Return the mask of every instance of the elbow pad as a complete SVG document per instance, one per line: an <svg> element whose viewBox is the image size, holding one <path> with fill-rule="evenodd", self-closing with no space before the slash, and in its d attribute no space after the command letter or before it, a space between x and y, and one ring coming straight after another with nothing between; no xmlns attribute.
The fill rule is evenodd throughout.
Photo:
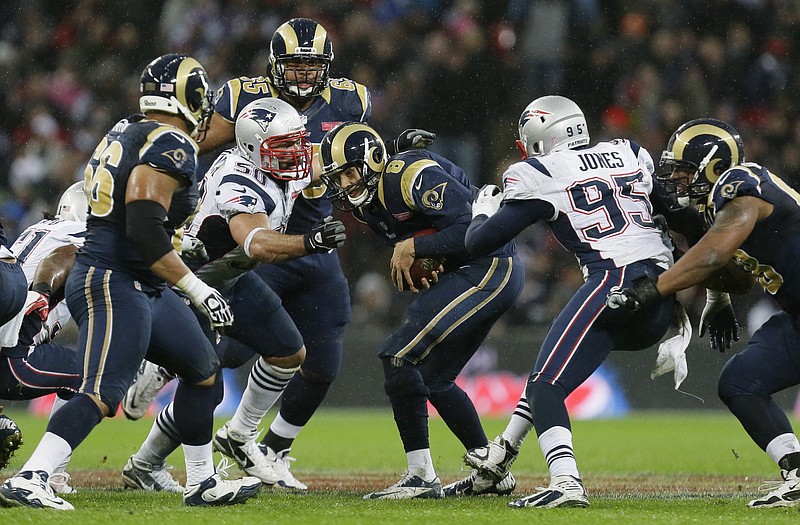
<svg viewBox="0 0 800 525"><path fill-rule="evenodd" d="M128 238L134 242L138 249L143 262L149 267L166 254L174 249L164 224L167 214L166 210L160 203L149 200L137 200L126 204L126 233Z"/></svg>

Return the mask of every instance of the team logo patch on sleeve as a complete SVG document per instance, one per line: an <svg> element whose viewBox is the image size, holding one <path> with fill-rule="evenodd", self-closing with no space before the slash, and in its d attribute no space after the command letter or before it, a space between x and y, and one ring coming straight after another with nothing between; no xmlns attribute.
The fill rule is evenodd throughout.
<svg viewBox="0 0 800 525"><path fill-rule="evenodd" d="M161 153L170 160L178 169L182 168L187 161L188 160L188 156L185 150L180 148L179 148Z"/></svg>
<svg viewBox="0 0 800 525"><path fill-rule="evenodd" d="M242 195L231 198L227 202L226 200L226 204L238 205L252 210L256 208L257 202L257 198L247 195Z"/></svg>
<svg viewBox="0 0 800 525"><path fill-rule="evenodd" d="M737 196L739 187L744 181L733 181L725 184L720 188L720 194L722 198L729 200L734 198Z"/></svg>
<svg viewBox="0 0 800 525"><path fill-rule="evenodd" d="M436 210L442 210L443 204L444 194L447 183L446 181L423 193L422 198L422 204L426 207Z"/></svg>

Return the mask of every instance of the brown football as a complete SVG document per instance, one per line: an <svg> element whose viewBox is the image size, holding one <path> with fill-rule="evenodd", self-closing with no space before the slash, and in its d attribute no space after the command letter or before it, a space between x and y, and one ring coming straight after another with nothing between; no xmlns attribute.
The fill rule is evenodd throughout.
<svg viewBox="0 0 800 525"><path fill-rule="evenodd" d="M432 283L431 279L434 271L438 271L445 260L440 257L421 257L415 259L409 270L412 281L415 287L420 290L423 289L422 282L423 278L428 279L429 283ZM428 228L415 233L414 237L432 234L438 231L432 228Z"/></svg>

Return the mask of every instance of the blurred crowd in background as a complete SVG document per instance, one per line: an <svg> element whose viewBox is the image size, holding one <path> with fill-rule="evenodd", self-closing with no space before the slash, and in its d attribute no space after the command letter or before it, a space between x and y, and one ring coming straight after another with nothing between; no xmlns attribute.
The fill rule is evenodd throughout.
<svg viewBox="0 0 800 525"><path fill-rule="evenodd" d="M797 188L800 183L800 63L800 3L790 0L317 0L299 1L255 0L4 0L0 32L0 216L10 240L48 211L53 211L63 189L83 176L84 165L99 140L113 123L138 109L138 78L147 61L166 52L185 52L204 64L217 88L231 77L265 75L271 35L280 23L297 16L310 17L326 26L334 45L333 77L348 77L367 85L372 95L372 125L388 138L408 127L423 127L438 134L433 149L461 165L476 184L498 183L504 167L519 158L514 145L519 114L529 101L546 94L561 94L574 99L586 113L593 141L617 137L629 137L646 147L657 161L672 131L687 119L711 115L734 124L743 135L748 159L762 163ZM528 273L525 291L504 324L548 324L582 280L574 259L554 243L544 227L532 227L519 242ZM340 252L354 295L354 324L394 324L410 295L393 292L388 280L389 248L377 246L373 236L353 221L348 222L348 245ZM740 318L752 325L771 305L746 301ZM698 289L682 299L698 313L705 296Z"/></svg>

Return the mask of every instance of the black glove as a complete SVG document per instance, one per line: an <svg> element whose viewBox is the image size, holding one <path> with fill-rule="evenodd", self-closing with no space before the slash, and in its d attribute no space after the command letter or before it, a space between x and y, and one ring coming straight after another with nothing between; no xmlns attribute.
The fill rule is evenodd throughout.
<svg viewBox="0 0 800 525"><path fill-rule="evenodd" d="M387 152L388 156L392 156L398 153L409 150L425 148L432 144L436 137L435 133L420 129L407 129L391 142L387 144Z"/></svg>
<svg viewBox="0 0 800 525"><path fill-rule="evenodd" d="M606 303L609 308L615 309L621 306L632 311L636 311L647 308L663 298L656 286L657 280L647 275L644 275L637 278L632 281L632 288L616 289L609 293Z"/></svg>
<svg viewBox="0 0 800 525"><path fill-rule="evenodd" d="M723 352L731 347L732 341L738 341L740 328L728 294L707 289L707 302L701 315L699 336L703 337L708 331L711 348Z"/></svg>
<svg viewBox="0 0 800 525"><path fill-rule="evenodd" d="M344 244L346 237L344 223L329 216L313 227L312 230L304 235L304 242L305 248L308 253L323 253L340 247Z"/></svg>

